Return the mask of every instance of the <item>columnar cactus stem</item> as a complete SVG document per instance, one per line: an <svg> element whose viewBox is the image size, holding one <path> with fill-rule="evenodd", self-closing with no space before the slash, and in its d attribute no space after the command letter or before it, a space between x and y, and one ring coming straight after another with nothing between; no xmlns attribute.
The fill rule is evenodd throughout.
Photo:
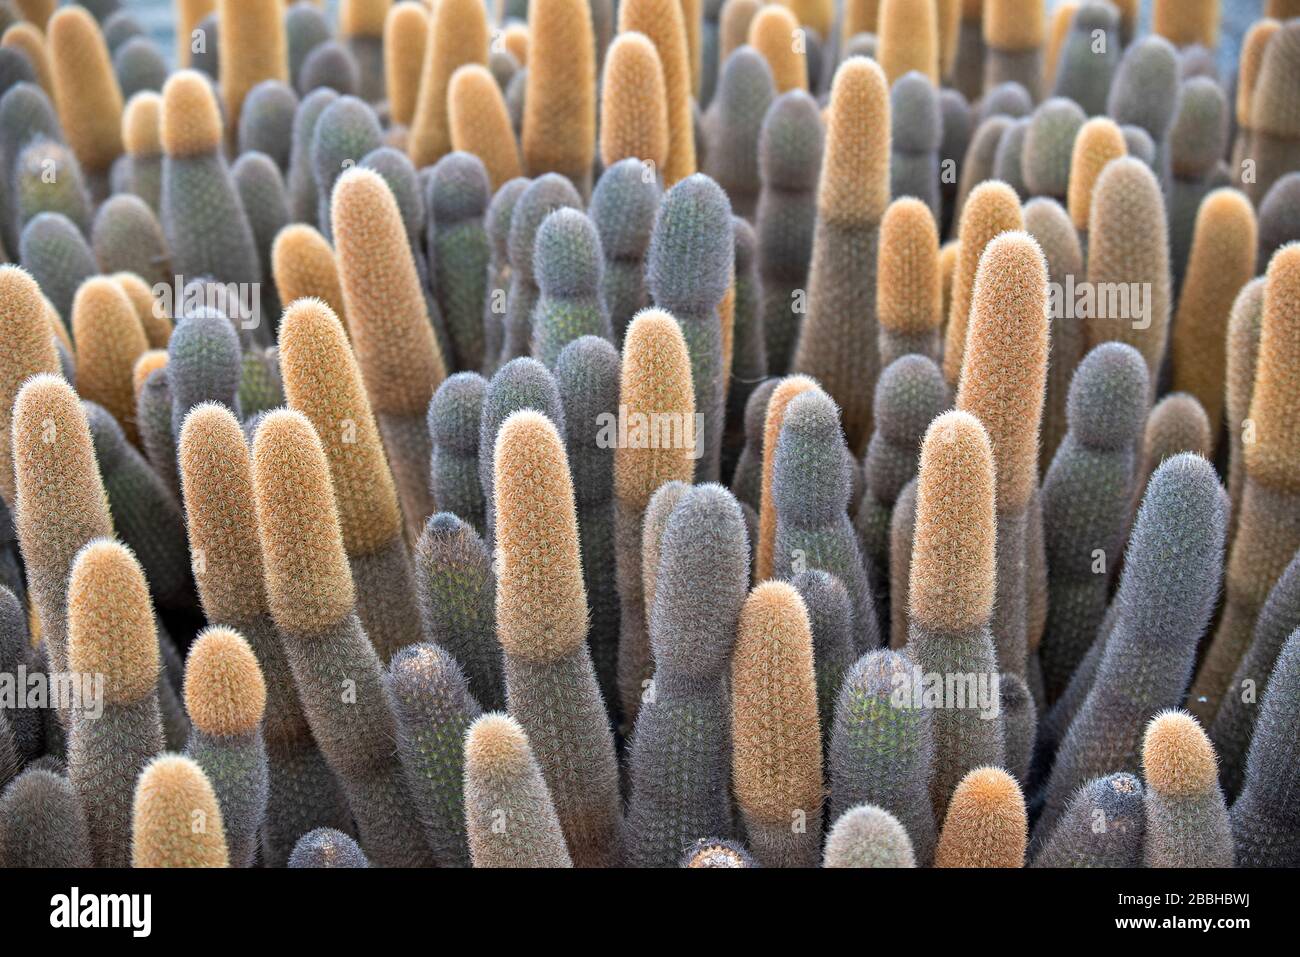
<svg viewBox="0 0 1300 957"><path fill-rule="evenodd" d="M1234 840L1228 812L1217 779L1216 757L1213 746L1197 722L1185 712L1164 711L1148 724L1143 742L1142 763L1147 786L1144 796L1145 812L1144 867L1231 867L1234 863Z"/></svg>
<svg viewBox="0 0 1300 957"><path fill-rule="evenodd" d="M1300 504L1294 490L1295 464L1300 445L1293 409L1296 397L1291 370L1297 346L1296 328L1300 312L1300 244L1291 244L1276 252L1267 272L1257 365L1249 417L1251 434L1243 434L1245 477L1236 535L1232 543L1225 586L1226 607L1192 689L1188 708L1199 717L1212 716L1250 640L1259 610L1299 545L1293 518Z"/></svg>
<svg viewBox="0 0 1300 957"><path fill-rule="evenodd" d="M619 5L618 33L640 32L649 38L657 50L663 71L668 121L668 153L662 171L665 186L669 186L697 171L697 165L690 92L691 80L687 36L681 4L672 0L630 0Z"/></svg>
<svg viewBox="0 0 1300 957"><path fill-rule="evenodd" d="M164 747L158 700L159 644L144 575L130 550L108 539L95 539L79 552L68 578L68 619L67 668L84 694L77 706L69 708L68 774L86 812L93 860L98 867L126 867L132 849L131 807L138 774ZM102 676L103 686L94 690L99 704L86 693L87 676Z"/></svg>
<svg viewBox="0 0 1300 957"><path fill-rule="evenodd" d="M797 591L788 583L771 581L758 585L746 599L740 614L732 665L733 775L735 793L755 857L765 866L788 867L817 866L822 817L822 749L812 651L812 637L806 609Z"/></svg>
<svg viewBox="0 0 1300 957"><path fill-rule="evenodd" d="M529 735L554 802L571 853L577 866L613 865L621 860L619 786L613 739L586 644L587 606L582 576L573 488L560 432L543 414L530 409L511 414L496 435L494 462L497 535L500 568L496 597L497 631L505 656L505 676L509 706Z"/></svg>
<svg viewBox="0 0 1300 957"><path fill-rule="evenodd" d="M418 95L410 126L407 151L417 169L433 164L451 149L447 91L452 75L462 65L473 63L487 66L490 38L484 5L478 0L450 0L439 4L428 18L428 29Z"/></svg>
<svg viewBox="0 0 1300 957"><path fill-rule="evenodd" d="M1091 780L1074 795L1056 828L1033 856L1032 866L1038 868L1058 868L1141 867L1145 829L1144 791L1141 781L1132 774L1120 772Z"/></svg>
<svg viewBox="0 0 1300 957"><path fill-rule="evenodd" d="M300 413L279 409L262 418L253 443L253 485L264 564L268 607L277 627L311 730L340 782L357 821L362 845L380 866L419 866L433 862L430 848L409 838L419 827L392 743L396 735L395 721L383 683L381 663L357 617L354 588L330 480L328 458L309 420Z"/></svg>
<svg viewBox="0 0 1300 957"><path fill-rule="evenodd" d="M1029 92L1034 101L1040 100L1042 84L1042 47L1046 32L1045 5L1035 0L984 0L982 21L984 42L987 48L984 64L984 89L989 90L1004 82L1018 82Z"/></svg>
<svg viewBox="0 0 1300 957"><path fill-rule="evenodd" d="M826 148L818 194L818 215L809 283L808 306L792 368L817 379L842 410L847 443L853 454L860 454L871 434L872 394L879 369L875 299L879 223L888 203L890 138L888 88L884 74L874 62L855 57L840 66L832 86Z"/></svg>
<svg viewBox="0 0 1300 957"><path fill-rule="evenodd" d="M552 171L568 177L583 196L589 195L596 140L596 51L591 8L586 0L529 0L530 39L521 146L527 175L535 177Z"/></svg>

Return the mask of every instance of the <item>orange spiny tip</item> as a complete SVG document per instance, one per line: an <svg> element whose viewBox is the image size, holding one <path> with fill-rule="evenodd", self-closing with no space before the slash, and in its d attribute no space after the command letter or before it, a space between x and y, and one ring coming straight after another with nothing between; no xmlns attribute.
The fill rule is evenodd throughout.
<svg viewBox="0 0 1300 957"><path fill-rule="evenodd" d="M936 849L935 863L936 867L993 867L1016 868L1023 866L1027 842L1027 816L1023 794L1015 779L1001 768L985 767L972 770L963 778L952 795Z"/></svg>
<svg viewBox="0 0 1300 957"><path fill-rule="evenodd" d="M719 42L718 63L722 65L736 48L747 43L750 25L762 6L761 0L726 0L721 9L719 25Z"/></svg>
<svg viewBox="0 0 1300 957"><path fill-rule="evenodd" d="M395 4L389 9L384 24L383 49L384 53L385 89L393 122L405 126L411 123L416 106L428 32L429 13L423 4L414 0L406 0Z"/></svg>
<svg viewBox="0 0 1300 957"><path fill-rule="evenodd" d="M995 473L992 445L984 426L970 413L953 410L938 417L930 424L922 445L917 492L916 520L908 596L911 616L922 625L956 632L978 627L990 618L995 594Z"/></svg>
<svg viewBox="0 0 1300 957"><path fill-rule="evenodd" d="M910 197L897 200L888 207L881 224L877 292L877 314L881 329L901 334L912 335L936 331L941 323L941 269L937 227L929 207L922 201Z"/></svg>
<svg viewBox="0 0 1300 957"><path fill-rule="evenodd" d="M951 387L957 387L965 351L968 324L977 271L984 249L993 238L1002 232L1024 229L1023 216L1018 196L1012 188L1001 181L989 180L978 185L971 192L962 210L958 234L960 243L957 262L952 282L951 302L943 361L944 377Z"/></svg>
<svg viewBox="0 0 1300 957"><path fill-rule="evenodd" d="M1109 162L1095 181L1089 218L1087 277L1090 283L1121 283L1134 285L1146 292L1130 310L1146 309L1141 322L1106 317L1092 318L1085 322L1090 348L1106 340L1124 341L1138 349L1146 359L1153 383L1164 357L1170 292L1169 281L1167 221L1163 191L1153 171L1141 160L1128 155Z"/></svg>
<svg viewBox="0 0 1300 957"><path fill-rule="evenodd" d="M183 70L171 74L163 88L159 136L162 147L166 154L174 158L211 154L219 148L221 140L221 114L212 86L206 76L198 71Z"/></svg>
<svg viewBox="0 0 1300 957"><path fill-rule="evenodd" d="M40 601L38 577L51 576L58 582L58 601L62 601L62 587L75 552L88 540L114 534L89 428L79 397L60 375L41 373L26 380L13 403L12 446L15 481L15 522L34 595ZM42 609L43 618L51 610Z"/></svg>
<svg viewBox="0 0 1300 957"><path fill-rule="evenodd" d="M1300 367L1300 243L1290 243L1274 253L1267 270L1258 361L1250 417L1256 428L1255 441L1245 443L1245 461L1249 476L1272 487L1294 491L1300 488L1300 404L1294 388L1295 370Z"/></svg>
<svg viewBox="0 0 1300 957"><path fill-rule="evenodd" d="M122 124L122 137L125 149L133 157L150 157L162 153L161 127L162 98L158 93L151 91L141 91L132 96L126 103Z"/></svg>
<svg viewBox="0 0 1300 957"><path fill-rule="evenodd" d="M1166 395L1154 406L1148 416L1143 439L1143 451L1147 466L1151 471L1165 459L1184 452L1192 452L1208 457L1213 451L1211 427L1206 413L1201 404L1193 395L1183 392L1174 392Z"/></svg>
<svg viewBox="0 0 1300 957"><path fill-rule="evenodd" d="M378 172L358 167L346 171L335 184L331 212L338 266L351 338L375 413L423 416L434 391L444 378L446 368L436 342L400 212L392 192Z"/></svg>
<svg viewBox="0 0 1300 957"><path fill-rule="evenodd" d="M104 703L111 705L127 705L142 700L155 691L160 669L160 652L147 583L137 560L128 548L110 539L91 540L78 554L70 571L67 604L68 628L68 668L73 673L104 676Z"/></svg>
<svg viewBox="0 0 1300 957"><path fill-rule="evenodd" d="M879 221L889 202L890 113L888 86L883 71L875 62L862 57L851 57L838 68L833 81L828 112L826 139L818 197L818 216L829 222L854 225Z"/></svg>
<svg viewBox="0 0 1300 957"><path fill-rule="evenodd" d="M507 25L502 32L502 42L505 48L516 60L521 68L527 67L530 32L526 24L514 22Z"/></svg>
<svg viewBox="0 0 1300 957"><path fill-rule="evenodd" d="M756 551L756 580L761 581L773 575L776 523L776 510L772 494L775 466L776 447L787 406L797 396L809 390L821 390L817 382L808 376L792 375L781 380L770 396L764 420L764 429L758 543Z"/></svg>
<svg viewBox="0 0 1300 957"><path fill-rule="evenodd" d="M1040 0L983 0L983 38L989 47L1006 52L1030 51L1043 45L1046 30L1045 11L1046 5Z"/></svg>
<svg viewBox="0 0 1300 957"><path fill-rule="evenodd" d="M1126 141L1120 127L1107 117L1094 117L1081 127L1074 141L1068 185L1068 209L1075 227L1082 231L1088 228L1093 188L1102 170L1110 161L1127 155Z"/></svg>
<svg viewBox="0 0 1300 957"><path fill-rule="evenodd" d="M453 150L471 152L483 161L493 191L506 182L521 175L522 169L518 145L501 89L488 69L478 64L468 64L458 68L451 78L448 94L448 108L451 142Z"/></svg>
<svg viewBox="0 0 1300 957"><path fill-rule="evenodd" d="M998 512L1014 514L1024 510L1037 486L1038 436L1044 398L1049 342L1047 266L1040 247L1028 233L1012 232L995 237L986 248L979 265L972 302L966 350L956 406L975 415L989 432L997 462Z"/></svg>
<svg viewBox="0 0 1300 957"><path fill-rule="evenodd" d="M154 759L140 774L134 796L132 834L132 866L138 868L228 867L229 860L220 806L211 783L199 765L190 758L174 754L165 754Z"/></svg>
<svg viewBox="0 0 1300 957"><path fill-rule="evenodd" d="M424 57L415 109L411 121L407 152L418 169L435 163L451 149L447 99L448 84L455 70L466 63L487 64L490 39L483 0L440 0L428 21Z"/></svg>
<svg viewBox="0 0 1300 957"><path fill-rule="evenodd" d="M739 618L732 664L733 743L733 776L736 799L748 817L770 825L789 826L792 812L799 809L811 817L822 802L822 769L811 629L806 607L797 590L784 581L766 581L755 587L746 599Z"/></svg>
<svg viewBox="0 0 1300 957"><path fill-rule="evenodd" d="M534 661L555 661L583 647L587 630L587 599L583 581L573 489L563 440L552 422L542 414L529 408L511 414L499 428L494 451L494 477L498 563L496 601L497 633L505 653Z"/></svg>
<svg viewBox="0 0 1300 957"><path fill-rule="evenodd" d="M372 554L390 544L400 533L401 520L396 493L358 366L337 316L319 299L298 299L287 306L279 330L280 367L288 406L304 414L314 425L328 457L344 543L350 557Z"/></svg>
<svg viewBox="0 0 1300 957"><path fill-rule="evenodd" d="M253 470L257 520L261 540L269 609L278 627L292 633L319 633L337 624L354 611L355 598L353 582L342 539L327 459L319 438L309 420L299 412L277 409L266 416L258 427L253 446Z"/></svg>
<svg viewBox="0 0 1300 957"><path fill-rule="evenodd" d="M1175 388L1192 392L1203 406L1213 433L1217 436L1224 406L1226 357L1223 346L1227 332L1228 319L1238 292L1254 276L1258 231L1254 205L1238 190L1219 188L1205 197L1198 212L1186 272L1174 324L1172 351Z"/></svg>
<svg viewBox="0 0 1300 957"><path fill-rule="evenodd" d="M596 122L596 81L595 44L588 0L531 0L529 7L530 57L527 73L521 143L527 175L534 177L550 171L561 173L580 186L588 179L595 152Z"/></svg>
<svg viewBox="0 0 1300 957"><path fill-rule="evenodd" d="M0 46L16 49L22 52L31 64L39 86L52 98L54 94L53 74L42 28L28 22L12 23L0 38Z"/></svg>
<svg viewBox="0 0 1300 957"><path fill-rule="evenodd" d="M465 746L466 765L475 769L479 776L502 777L513 777L536 768L530 744L525 732L516 719L505 713L495 712L485 714L475 720L466 733Z"/></svg>
<svg viewBox="0 0 1300 957"><path fill-rule="evenodd" d="M77 388L83 398L100 404L118 420L130 441L138 442L135 424L135 398L132 373L136 361L150 346L132 304L118 283L108 277L100 276L88 279L77 289L72 306L73 335L77 344L76 361Z"/></svg>
<svg viewBox="0 0 1300 957"><path fill-rule="evenodd" d="M0 350L0 496L12 506L15 502L14 472L11 445L11 418L15 397L23 383L31 376L41 373L59 374L61 367L48 322L45 302L37 282L18 265L2 265L0 269L0 341L5 345Z"/></svg>
<svg viewBox="0 0 1300 957"><path fill-rule="evenodd" d="M600 147L602 164L607 168L621 159L631 157L654 163L656 168L662 168L667 159L669 142L668 111L663 70L656 47L644 34L627 31L617 36L607 51L602 89Z"/></svg>
<svg viewBox="0 0 1300 957"><path fill-rule="evenodd" d="M185 664L184 695L186 709L195 727L204 734L220 737L246 735L258 729L265 713L266 689L262 672L252 648L238 632L226 627L210 627L200 634L191 647Z"/></svg>
<svg viewBox="0 0 1300 957"><path fill-rule="evenodd" d="M55 100L64 133L80 164L89 173L104 173L122 150L121 128L122 96L104 39L93 16L82 7L74 5L61 8L50 18L47 31Z"/></svg>
<svg viewBox="0 0 1300 957"><path fill-rule="evenodd" d="M208 620L246 622L267 611L261 546L255 508L251 454L238 420L226 406L214 402L196 405L184 419L178 442L178 458L195 579Z"/></svg>
<svg viewBox="0 0 1300 957"><path fill-rule="evenodd" d="M1220 11L1220 0L1154 0L1152 16L1152 31L1164 37L1177 46L1199 45L1212 50L1218 45Z"/></svg>
<svg viewBox="0 0 1300 957"><path fill-rule="evenodd" d="M880 0L845 0L844 7L842 36L845 43L852 37L863 32L875 34L878 32Z"/></svg>
<svg viewBox="0 0 1300 957"><path fill-rule="evenodd" d="M164 313L150 286L142 277L130 272L119 272L111 275L111 279L116 282L133 307L151 349L165 349L169 341L173 328L171 320Z"/></svg>
<svg viewBox="0 0 1300 957"><path fill-rule="evenodd" d="M1256 21L1251 25L1242 41L1235 106L1236 120L1240 127L1249 128L1252 120L1251 102L1267 45L1281 25L1280 20L1265 18Z"/></svg>
<svg viewBox="0 0 1300 957"><path fill-rule="evenodd" d="M281 302L288 303L300 298L315 297L323 300L340 319L346 322L342 290L333 249L317 229L305 223L295 223L284 227L277 235L272 247L272 273Z"/></svg>
<svg viewBox="0 0 1300 957"><path fill-rule="evenodd" d="M1144 776L1149 787L1164 796L1189 797L1208 792L1217 787L1217 758L1212 744L1195 718L1183 711L1167 710L1154 717L1148 725L1144 735L1142 756Z"/></svg>
<svg viewBox="0 0 1300 957"><path fill-rule="evenodd" d="M1300 109L1296 105L1296 89L1295 78L1300 69L1300 18L1284 22L1268 43L1251 96L1251 128L1288 139L1300 138Z"/></svg>
<svg viewBox="0 0 1300 957"><path fill-rule="evenodd" d="M879 11L879 60L890 85L906 73L914 70L925 74L935 86L939 83L939 43L934 0L881 0Z"/></svg>
<svg viewBox="0 0 1300 957"><path fill-rule="evenodd" d="M777 94L793 89L807 90L808 86L806 59L802 44L796 42L800 29L799 21L788 9L777 4L769 4L760 8L749 25L748 43L762 55L771 69Z"/></svg>
<svg viewBox="0 0 1300 957"><path fill-rule="evenodd" d="M620 407L626 410L631 432L632 418L647 419L657 413L679 416L681 422L694 424L694 395L689 354L679 325L671 315L659 309L647 309L637 314L629 325L624 340L620 378ZM619 442L614 451L614 491L617 498L634 510L644 509L655 490L668 481L677 480L691 483L694 470L692 448L652 447L650 442ZM649 426L640 428L643 435ZM693 442L700 439L692 433Z"/></svg>
<svg viewBox="0 0 1300 957"><path fill-rule="evenodd" d="M358 37L369 37L378 38L384 35L385 18L390 8L391 0L343 0L340 4L338 26L340 36L345 38Z"/></svg>
<svg viewBox="0 0 1300 957"><path fill-rule="evenodd" d="M132 369L132 381L134 393L138 396L150 374L155 371L166 367L168 356L166 349L151 349L140 355Z"/></svg>
<svg viewBox="0 0 1300 957"><path fill-rule="evenodd" d="M225 120L232 129L237 128L245 95L264 80L288 81L288 59L283 6L269 2L238 2L223 0L218 4L219 84L225 108Z"/></svg>
<svg viewBox="0 0 1300 957"><path fill-rule="evenodd" d="M667 101L669 137L668 159L662 168L665 188L696 172L697 166L691 98L691 79L687 35L680 3L676 0L624 0L619 7L619 33L637 31L647 36L656 47L662 64Z"/></svg>

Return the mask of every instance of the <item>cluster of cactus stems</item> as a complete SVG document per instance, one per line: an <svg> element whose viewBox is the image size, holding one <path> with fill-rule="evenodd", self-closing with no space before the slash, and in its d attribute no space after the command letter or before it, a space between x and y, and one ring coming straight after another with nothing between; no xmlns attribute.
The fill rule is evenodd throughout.
<svg viewBox="0 0 1300 957"><path fill-rule="evenodd" d="M1134 2L1011 0L717 0L343 1L335 15L313 3L177 1L171 59L118 4L0 4L0 670L96 681L47 710L0 709L0 867L1300 867L1300 390L1300 10L1273 2L1238 40L1214 0L1154 2L1145 34ZM1221 79L1213 56L1231 41L1235 76Z"/></svg>

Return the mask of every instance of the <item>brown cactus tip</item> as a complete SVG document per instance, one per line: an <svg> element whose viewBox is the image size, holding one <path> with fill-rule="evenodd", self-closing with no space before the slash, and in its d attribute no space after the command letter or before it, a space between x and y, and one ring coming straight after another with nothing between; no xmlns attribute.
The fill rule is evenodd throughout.
<svg viewBox="0 0 1300 957"><path fill-rule="evenodd" d="M807 90L807 73L806 60L801 47L794 42L800 28L798 20L790 10L779 4L769 4L760 8L749 24L748 43L762 55L771 69L775 87L778 93L794 89Z"/></svg>
<svg viewBox="0 0 1300 957"><path fill-rule="evenodd" d="M193 70L180 70L172 74L163 86L161 116L159 137L164 152L175 159L214 153L220 146L222 134L221 113L209 79L203 73Z"/></svg>
<svg viewBox="0 0 1300 957"><path fill-rule="evenodd" d="M1251 25L1242 41L1235 106L1236 119L1239 126L1248 130L1252 123L1252 99L1267 45L1282 24L1278 19L1262 18Z"/></svg>
<svg viewBox="0 0 1300 957"><path fill-rule="evenodd" d="M972 769L959 783L951 799L936 850L935 866L940 867L1023 867L1027 842L1027 816L1023 794L1017 781L1003 769L992 767Z"/></svg>
<svg viewBox="0 0 1300 957"><path fill-rule="evenodd" d="M137 398L150 375L155 371L166 367L169 353L164 349L150 349L141 355L133 367L132 372L133 389Z"/></svg>
<svg viewBox="0 0 1300 957"><path fill-rule="evenodd" d="M217 737L243 736L259 728L265 712L266 690L262 672L252 648L240 634L228 627L209 627L200 634L191 647L186 662L184 680L184 696L186 709L195 727L204 734Z"/></svg>
<svg viewBox="0 0 1300 957"><path fill-rule="evenodd" d="M472 723L466 733L465 746L465 759L467 768L473 768L479 776L490 776L495 779L512 778L529 771L534 767L534 759L527 735L516 719L506 713L492 712L481 715Z"/></svg>
<svg viewBox="0 0 1300 957"><path fill-rule="evenodd" d="M371 554L387 546L400 534L401 518L394 485L358 366L340 322L328 305L318 298L293 300L285 309L279 332L280 369L289 406L305 414L315 426L329 460L345 546L350 556Z"/></svg>
<svg viewBox="0 0 1300 957"><path fill-rule="evenodd" d="M163 152L161 133L163 98L155 91L146 90L134 94L126 104L122 122L122 136L126 152L134 158L144 158L157 156Z"/></svg>
<svg viewBox="0 0 1300 957"><path fill-rule="evenodd" d="M950 411L936 418L927 429L920 456L915 535L908 593L911 617L925 626L962 630L981 626L991 616L996 588L995 551L995 475L992 443L982 423L965 411Z"/></svg>
<svg viewBox="0 0 1300 957"><path fill-rule="evenodd" d="M607 168L623 158L632 157L653 163L660 169L667 160L669 137L667 94L662 64L656 47L648 37L636 31L628 31L618 35L608 49L605 60L602 99L600 146L602 161Z"/></svg>
<svg viewBox="0 0 1300 957"><path fill-rule="evenodd" d="M1152 16L1152 29L1154 33L1164 37L1177 46L1199 45L1212 50L1218 45L1220 10L1220 0L1154 0Z"/></svg>
<svg viewBox="0 0 1300 957"><path fill-rule="evenodd" d="M1127 147L1122 130L1108 117L1094 117L1083 125L1076 136L1072 154L1067 200L1070 216L1076 228L1082 231L1088 228L1093 189L1106 164L1113 160L1127 155Z"/></svg>
<svg viewBox="0 0 1300 957"><path fill-rule="evenodd" d="M1245 460L1248 474L1274 487L1294 490L1300 486L1300 422L1297 418L1293 385L1300 340L1300 242L1293 242L1275 251L1267 269L1258 362L1250 415L1257 429L1256 441L1245 443Z"/></svg>
<svg viewBox="0 0 1300 957"><path fill-rule="evenodd" d="M1000 234L987 245L979 265L972 302L966 350L956 404L978 416L992 438L997 465L998 512L1015 513L1025 509L1037 485L1038 438L1049 347L1047 265L1039 245L1028 233L1017 231Z"/></svg>
<svg viewBox="0 0 1300 957"><path fill-rule="evenodd" d="M882 329L905 335L916 335L936 331L941 322L942 280L937 226L927 203L906 196L891 203L882 219L879 251L878 318Z"/></svg>
<svg viewBox="0 0 1300 957"><path fill-rule="evenodd" d="M875 61L857 55L844 61L837 70L833 80L828 111L826 141L818 202L819 216L829 221L850 224L877 222L889 204L890 111L888 82L882 69Z"/></svg>
<svg viewBox="0 0 1300 957"><path fill-rule="evenodd" d="M275 409L262 420L253 442L253 468L256 511L261 540L269 609L280 628L300 634L312 634L330 628L355 610L354 586L343 543L327 460L319 438L309 420L299 412Z"/></svg>
<svg viewBox="0 0 1300 957"><path fill-rule="evenodd" d="M1018 52L1031 50L1042 47L1046 32L1046 5L1039 0L985 0L983 7L983 37L988 47L1005 52Z"/></svg>
<svg viewBox="0 0 1300 957"><path fill-rule="evenodd" d="M95 539L82 548L73 563L68 586L68 663L71 673L104 676L104 702L113 706L136 703L155 691L160 669L160 651L147 582L136 558L126 546L108 539Z"/></svg>
<svg viewBox="0 0 1300 957"><path fill-rule="evenodd" d="M573 489L563 442L554 424L541 413L527 408L509 415L498 431L494 454L496 525L499 561L497 592L497 633L505 652L536 661L555 661L582 647L587 631L587 599L583 581Z"/></svg>
<svg viewBox="0 0 1300 957"><path fill-rule="evenodd" d="M0 495L12 505L15 501L10 426L14 399L22 385L30 376L40 373L60 374L61 365L50 329L44 299L37 283L21 266L4 264L0 269L0 341L5 345L0 350Z"/></svg>
<svg viewBox="0 0 1300 957"><path fill-rule="evenodd" d="M1148 725L1144 736L1142 761L1145 779L1152 789L1163 795L1183 797L1204 793L1217 785L1218 772L1216 755L1213 746L1196 719L1184 711L1167 710L1154 717Z"/></svg>
<svg viewBox="0 0 1300 957"><path fill-rule="evenodd" d="M695 409L689 352L679 324L669 313L659 309L646 309L634 316L625 335L620 377L620 404L629 414L670 413L683 416L693 424ZM694 462L691 448L641 448L620 443L614 453L614 488L616 497L634 509L644 509L654 491L661 485L670 480L692 481Z"/></svg>
<svg viewBox="0 0 1300 957"><path fill-rule="evenodd" d="M204 604L211 617L243 622L266 613L266 599L262 555L254 503L251 457L240 423L226 406L212 402L194 406L183 421L178 444L178 457L191 549L196 558L195 575Z"/></svg>
<svg viewBox="0 0 1300 957"><path fill-rule="evenodd" d="M199 765L190 758L174 754L164 754L154 759L141 773L136 786L133 805L132 864L137 868L228 867L229 861L220 806L211 783Z"/></svg>

